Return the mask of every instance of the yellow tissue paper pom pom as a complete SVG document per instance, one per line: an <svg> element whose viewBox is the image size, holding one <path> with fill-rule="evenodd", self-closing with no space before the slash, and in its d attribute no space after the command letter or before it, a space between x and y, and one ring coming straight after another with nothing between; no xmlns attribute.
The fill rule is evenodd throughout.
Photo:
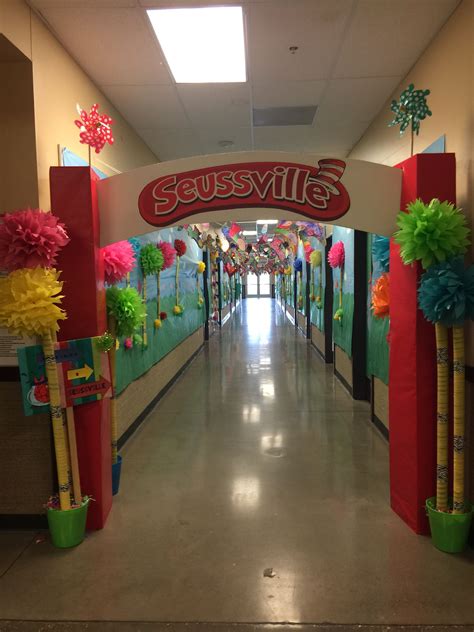
<svg viewBox="0 0 474 632"><path fill-rule="evenodd" d="M154 324L155 329L157 329L161 328L162 324L162 320L160 318L156 318L158 319L155 319Z"/></svg>
<svg viewBox="0 0 474 632"><path fill-rule="evenodd" d="M322 261L322 256L320 251L318 250L313 250L310 255L310 262L313 267L318 267L321 265Z"/></svg>
<svg viewBox="0 0 474 632"><path fill-rule="evenodd" d="M202 274L204 271L206 267L206 265L203 261L199 261L197 265L197 272L200 274Z"/></svg>
<svg viewBox="0 0 474 632"><path fill-rule="evenodd" d="M58 321L66 319L66 313L60 308L62 284L58 278L60 273L55 270L38 267L31 269L18 269L6 277L0 279L0 326L5 328L15 335L26 336L42 336L50 332L59 330Z"/></svg>
<svg viewBox="0 0 474 632"><path fill-rule="evenodd" d="M183 313L184 309L184 307L183 306L178 304L173 307L173 311L174 315L180 315Z"/></svg>

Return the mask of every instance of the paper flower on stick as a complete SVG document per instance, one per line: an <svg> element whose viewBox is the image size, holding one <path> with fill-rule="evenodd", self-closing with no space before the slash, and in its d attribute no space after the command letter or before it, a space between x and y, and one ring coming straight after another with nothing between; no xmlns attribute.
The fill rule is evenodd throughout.
<svg viewBox="0 0 474 632"><path fill-rule="evenodd" d="M395 241L401 245L400 252L403 263L407 265L419 260L425 269L436 263L465 253L469 244L468 236L469 231L466 225L466 219L462 212L452 204L434 199L427 205L418 199L407 206L408 213L400 212L396 221L399 229L395 234Z"/></svg>
<svg viewBox="0 0 474 632"><path fill-rule="evenodd" d="M144 276L148 276L160 272L163 267L164 259L162 251L153 244L149 243L142 247L139 255L141 268Z"/></svg>
<svg viewBox="0 0 474 632"><path fill-rule="evenodd" d="M184 256L186 252L187 248L185 242L179 239L175 239L174 243L174 247L176 251L177 256L180 257Z"/></svg>
<svg viewBox="0 0 474 632"><path fill-rule="evenodd" d="M0 257L1 267L9 272L23 268L34 268L40 266L46 268L55 267L58 251L70 241L64 226L53 214L37 209L27 209L12 213L8 213L3 216L3 221L0 225Z"/></svg>
<svg viewBox="0 0 474 632"><path fill-rule="evenodd" d="M298 258L296 258L293 265L296 272L301 272L303 267L303 264L302 259Z"/></svg>
<svg viewBox="0 0 474 632"><path fill-rule="evenodd" d="M171 267L174 263L176 256L176 249L168 242L164 242L162 241L157 244L157 248L161 250L164 260L162 270L165 270Z"/></svg>
<svg viewBox="0 0 474 632"><path fill-rule="evenodd" d="M105 114L99 114L98 109L98 104L93 104L89 113L84 110L78 105L77 110L80 116L80 120L73 121L80 131L80 143L88 145L93 148L97 154L102 150L106 143L113 144L114 140L112 133L111 126L114 122L112 118Z"/></svg>
<svg viewBox="0 0 474 632"><path fill-rule="evenodd" d="M429 322L440 323L448 327L461 325L465 320L474 318L474 264L465 269L462 258L455 258L432 266L423 274L418 292L419 307Z"/></svg>
<svg viewBox="0 0 474 632"><path fill-rule="evenodd" d="M184 310L184 306L183 306L180 304L176 304L173 308L173 314L177 316L181 316L183 314Z"/></svg>
<svg viewBox="0 0 474 632"><path fill-rule="evenodd" d="M375 262L377 262L383 272L389 272L390 248L390 240L386 237L378 235L375 235L372 244L372 255Z"/></svg>
<svg viewBox="0 0 474 632"><path fill-rule="evenodd" d="M328 255L328 261L331 268L339 268L344 265L345 257L345 253L344 242L340 241L334 244L330 249Z"/></svg>
<svg viewBox="0 0 474 632"><path fill-rule="evenodd" d="M403 134L407 127L411 124L412 131L418 135L421 121L432 114L427 105L426 97L430 94L430 90L414 90L414 84L410 84L401 94L398 101L393 100L390 107L395 116L389 125L390 126L400 125L400 134Z"/></svg>
<svg viewBox="0 0 474 632"><path fill-rule="evenodd" d="M109 316L114 318L116 323L116 331L118 336L131 336L137 327L142 323L145 316L145 307L139 294L134 288L118 288L114 285L107 289L106 296L107 311Z"/></svg>
<svg viewBox="0 0 474 632"><path fill-rule="evenodd" d="M205 270L206 269L206 265L203 261L199 261L197 264L197 270L198 274L202 274Z"/></svg>
<svg viewBox="0 0 474 632"><path fill-rule="evenodd" d="M6 328L13 334L21 336L43 336L59 329L58 321L66 319L66 314L60 306L61 300L62 282L59 281L59 274L55 269L38 267L31 269L26 268L14 271L7 276L0 279L0 327Z"/></svg>
<svg viewBox="0 0 474 632"><path fill-rule="evenodd" d="M129 241L125 240L112 244L101 249L101 252L104 262L105 282L109 285L115 284L123 280L128 273L132 271L136 263L134 250Z"/></svg>
<svg viewBox="0 0 474 632"><path fill-rule="evenodd" d="M317 267L321 266L322 262L322 256L321 251L317 250L313 250L310 255L310 263L313 267Z"/></svg>
<svg viewBox="0 0 474 632"><path fill-rule="evenodd" d="M376 281L372 288L371 302L372 304L373 315L378 318L385 318L389 316L389 275L385 272Z"/></svg>

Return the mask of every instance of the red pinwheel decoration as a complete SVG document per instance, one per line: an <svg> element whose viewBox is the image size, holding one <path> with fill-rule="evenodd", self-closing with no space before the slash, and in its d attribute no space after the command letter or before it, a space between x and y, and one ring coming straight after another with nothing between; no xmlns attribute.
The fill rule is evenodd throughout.
<svg viewBox="0 0 474 632"><path fill-rule="evenodd" d="M80 120L75 120L74 123L80 130L80 142L94 148L97 155L103 149L106 143L113 144L114 140L112 133L111 126L114 122L112 118L105 114L99 114L98 110L99 104L93 104L89 113L77 105L77 109L80 116Z"/></svg>

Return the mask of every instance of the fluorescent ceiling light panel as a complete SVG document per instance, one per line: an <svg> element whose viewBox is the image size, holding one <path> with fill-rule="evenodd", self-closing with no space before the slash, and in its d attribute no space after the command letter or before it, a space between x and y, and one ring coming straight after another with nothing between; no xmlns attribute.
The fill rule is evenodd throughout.
<svg viewBox="0 0 474 632"><path fill-rule="evenodd" d="M174 78L177 83L217 83L246 82L246 68L243 17L242 7L207 7L203 8L171 9L153 9L147 11L150 20Z"/></svg>
<svg viewBox="0 0 474 632"><path fill-rule="evenodd" d="M265 224L269 225L273 225L278 224L279 220L269 219L270 220L266 220L258 219L256 223L261 225L265 225Z"/></svg>
<svg viewBox="0 0 474 632"><path fill-rule="evenodd" d="M253 236L257 235L257 231L255 230L245 230L241 233L245 236Z"/></svg>

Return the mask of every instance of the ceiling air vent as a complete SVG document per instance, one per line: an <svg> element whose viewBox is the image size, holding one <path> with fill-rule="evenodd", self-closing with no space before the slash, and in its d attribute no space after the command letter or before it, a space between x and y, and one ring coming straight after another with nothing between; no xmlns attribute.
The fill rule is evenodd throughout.
<svg viewBox="0 0 474 632"><path fill-rule="evenodd" d="M262 126L284 126L307 125L312 125L317 109L317 104L310 106L280 107L257 108L253 108L253 125L257 127Z"/></svg>

